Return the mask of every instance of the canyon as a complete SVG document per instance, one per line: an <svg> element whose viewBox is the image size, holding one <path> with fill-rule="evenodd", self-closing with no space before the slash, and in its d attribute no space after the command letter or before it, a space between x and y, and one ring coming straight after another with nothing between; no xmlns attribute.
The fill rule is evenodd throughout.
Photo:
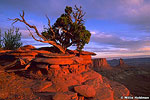
<svg viewBox="0 0 150 100"><path fill-rule="evenodd" d="M75 50L68 50L68 54L63 54L56 52L55 48L51 47L42 48L38 49L30 45L28 45L15 50L0 50L0 87L1 85L0 92L0 99L5 100L32 100L120 100L122 96L130 96L132 95L128 89L124 85L112 80L108 79L92 69L93 64L92 61L91 56L96 55L96 54L92 52L82 51L79 55L79 52ZM101 62L105 62L101 65L108 65L105 58L99 61ZM107 69L111 69L110 65L105 67L109 68ZM99 70L100 71L101 67Z"/></svg>

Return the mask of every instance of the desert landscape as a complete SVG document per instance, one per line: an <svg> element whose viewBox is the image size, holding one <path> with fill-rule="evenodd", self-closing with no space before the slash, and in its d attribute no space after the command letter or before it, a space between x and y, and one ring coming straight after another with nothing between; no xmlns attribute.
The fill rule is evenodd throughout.
<svg viewBox="0 0 150 100"><path fill-rule="evenodd" d="M21 1L17 0L1 0L0 5L0 100L149 100L150 98L150 30L150 15L148 15L150 11L150 1L146 0L86 0L88 1L80 0L24 0Z"/></svg>
<svg viewBox="0 0 150 100"><path fill-rule="evenodd" d="M60 54L56 52L55 48L51 47L38 48L38 49L30 45L25 46L21 47L16 50L0 50L0 82L1 90L0 99L3 100L121 100L121 96L127 96L131 97L138 96L149 96L150 92L149 90L150 86L150 71L149 67L139 66L130 66L125 63L123 59L117 60L116 66L112 66L106 62L106 58L91 59L91 56L97 55L91 52L83 51L80 56L77 56L79 52L75 50L68 50L68 54ZM147 59L149 58L144 58Z"/></svg>
<svg viewBox="0 0 150 100"><path fill-rule="evenodd" d="M124 59L109 60L109 65L106 60L102 61L102 58L98 60L100 64L94 65L96 71L111 80L112 80L116 81L124 85L129 89L131 94L135 96L149 96L150 92L149 90L150 86L150 72L149 63L150 59L148 58L136 58L128 59L122 60ZM114 67L109 67L112 66ZM95 58L94 60L96 60Z"/></svg>
<svg viewBox="0 0 150 100"><path fill-rule="evenodd" d="M109 80L105 77L91 69L90 69L92 64L91 55L95 55L95 53L83 51L80 56L76 56L79 52L71 50L68 50L69 54L63 54L53 53L49 50L54 50L54 48L41 48L37 49L31 45L27 45L27 46L22 47L14 51L1 50L0 56L1 60L0 62L1 66L0 76L1 81L0 82L1 90L0 88L1 93L0 98L6 100L4 99L13 100L18 100L22 99L25 100L29 99L42 100L98 100L120 100L121 95L122 96L129 96L131 95L129 90L123 85L117 82L110 80Z"/></svg>

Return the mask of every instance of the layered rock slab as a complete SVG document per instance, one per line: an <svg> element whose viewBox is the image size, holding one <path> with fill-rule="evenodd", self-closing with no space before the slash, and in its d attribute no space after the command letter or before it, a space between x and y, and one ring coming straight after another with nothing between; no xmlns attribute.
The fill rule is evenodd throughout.
<svg viewBox="0 0 150 100"><path fill-rule="evenodd" d="M94 88L88 85L82 85L74 87L74 90L81 95L85 97L95 97L96 92Z"/></svg>
<svg viewBox="0 0 150 100"><path fill-rule="evenodd" d="M92 53L86 52L82 52L80 56L78 52L71 51L69 51L73 53L67 54L60 54L52 53L47 51L43 52L38 51L31 47L32 49L27 49L23 48L23 49L11 52L10 54L18 58L25 55L25 52L20 50L24 50L28 52L27 54L32 51L36 53L30 62L31 63L27 69L28 70L24 72L24 75L33 76L29 79L40 80L36 82L31 86L30 87L34 93L42 99L47 100L62 100L62 98L68 100L111 100L115 99L121 95L127 95L129 94L122 90L129 90L127 89L121 89L121 87L124 88L121 84L117 85L110 85L114 82L105 81L103 77L99 74L93 70L89 69L90 64L92 63L91 58ZM120 90L120 94L116 91ZM87 90L91 91L89 92L85 91ZM20 52L20 54L18 53L16 52ZM31 48L30 47L26 46L29 48ZM57 59L62 59L60 60Z"/></svg>

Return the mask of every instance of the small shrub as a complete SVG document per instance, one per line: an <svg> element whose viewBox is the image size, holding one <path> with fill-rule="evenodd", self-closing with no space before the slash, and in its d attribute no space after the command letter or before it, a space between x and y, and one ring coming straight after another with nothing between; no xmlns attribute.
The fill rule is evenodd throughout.
<svg viewBox="0 0 150 100"><path fill-rule="evenodd" d="M5 32L5 36L3 38L3 48L7 50L13 50L18 48L22 46L22 43L20 42L21 38L21 33L19 32L19 28L15 28L17 29L14 31L14 27L13 29L9 29L8 32ZM15 31L15 35L14 33Z"/></svg>

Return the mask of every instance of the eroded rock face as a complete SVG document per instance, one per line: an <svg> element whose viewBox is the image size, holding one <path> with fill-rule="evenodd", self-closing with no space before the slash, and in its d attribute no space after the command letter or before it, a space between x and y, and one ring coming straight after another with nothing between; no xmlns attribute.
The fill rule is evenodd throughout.
<svg viewBox="0 0 150 100"><path fill-rule="evenodd" d="M125 63L121 57L119 60L119 64L115 67L123 67L121 68L127 67L131 67L126 64Z"/></svg>
<svg viewBox="0 0 150 100"><path fill-rule="evenodd" d="M78 86L74 87L74 90L81 95L85 97L94 97L96 93L95 89L92 87L88 85L80 85L82 86Z"/></svg>
<svg viewBox="0 0 150 100"><path fill-rule="evenodd" d="M93 64L92 68L96 71L99 71L105 69L111 69L110 65L108 64L106 58L100 58L96 59L92 59L93 63Z"/></svg>
<svg viewBox="0 0 150 100"><path fill-rule="evenodd" d="M125 64L123 60L123 59L120 58L119 61L119 66L121 66Z"/></svg>
<svg viewBox="0 0 150 100"><path fill-rule="evenodd" d="M40 100L93 100L118 100L114 98L120 98L120 95L124 95L128 96L130 91L120 84L117 84L112 82L106 81L104 77L98 73L88 68L92 62L91 59L91 55L92 53L87 52L83 52L83 54L77 57L78 53L79 52L75 52L75 51L70 54L59 54L46 51L37 50L33 48L32 50L27 48L33 47L29 46L26 47L19 50L12 51L3 55L11 55L13 60L15 58L16 59L22 59L26 56L28 58L31 54L33 58L28 62L30 63L26 69L28 70L24 71L21 71L25 77L28 76L32 81L32 79L37 80L31 85L27 88L31 88L33 92L34 93L42 99ZM107 63L106 59L98 59L98 61L94 62L96 68L100 69L104 67L104 68L108 68L110 67ZM19 61L23 63L21 64L26 66L26 63L21 60ZM24 80L25 83L22 84L27 84Z"/></svg>

